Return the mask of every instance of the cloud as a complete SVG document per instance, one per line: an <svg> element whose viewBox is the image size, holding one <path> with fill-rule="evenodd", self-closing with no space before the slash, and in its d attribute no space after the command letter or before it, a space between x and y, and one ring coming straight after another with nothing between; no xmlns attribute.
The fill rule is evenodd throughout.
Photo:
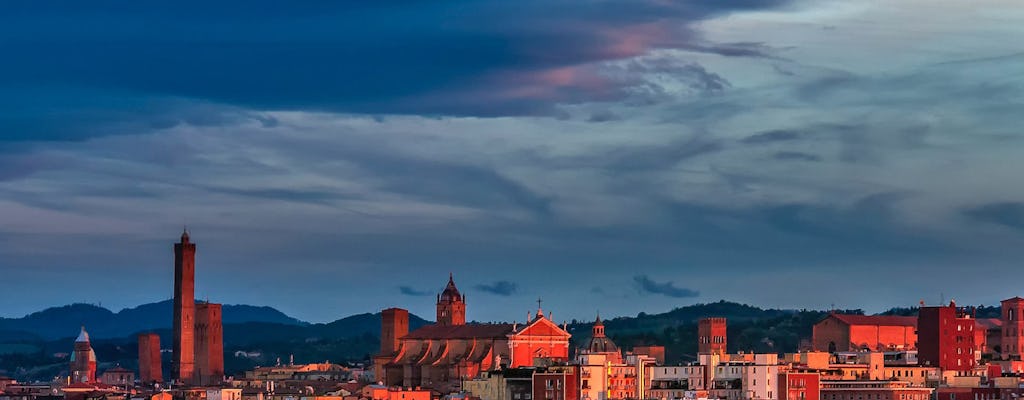
<svg viewBox="0 0 1024 400"><path fill-rule="evenodd" d="M781 151L774 154L773 158L777 160L788 161L820 162L822 160L821 157L816 155L807 153L791 151Z"/></svg>
<svg viewBox="0 0 1024 400"><path fill-rule="evenodd" d="M409 1L397 5L380 3L325 2L283 5L268 1L230 0L213 4L197 1L178 2L173 10L159 4L141 3L128 8L115 2L101 2L88 9L62 1L41 1L22 4L0 14L0 52L20 62L0 64L0 118L6 140L74 140L101 135L133 132L144 126L167 126L187 121L222 118L163 104L187 99L259 110L313 110L364 113L483 116L552 114L555 103L621 98L620 82L592 71L589 65L641 55L652 49L692 47L722 54L760 56L763 50L754 43L716 45L698 37L688 26L699 21L737 11L775 8L789 1L701 2L685 4L655 0L612 0L582 8L577 1ZM719 88L722 81L696 67L687 67L705 78L704 87Z"/></svg>
<svg viewBox="0 0 1024 400"><path fill-rule="evenodd" d="M981 205L964 209L963 214L976 220L987 223L999 225L1006 227L1024 231L1024 203L1020 202L1000 202Z"/></svg>
<svg viewBox="0 0 1024 400"><path fill-rule="evenodd" d="M805 137L806 133L801 131L789 130L772 130L755 134L742 139L741 142L745 144L766 144L779 142L792 141Z"/></svg>
<svg viewBox="0 0 1024 400"><path fill-rule="evenodd" d="M518 291L518 284L504 280L500 280L487 284L479 284L474 286L475 289L492 294L500 296L510 296L514 294Z"/></svg>
<svg viewBox="0 0 1024 400"><path fill-rule="evenodd" d="M701 294L698 291L686 288L676 287L674 283L670 281L658 283L652 280L646 275L638 275L634 277L634 281L639 287L642 292L654 294L659 294L675 298L684 298L697 297Z"/></svg>
<svg viewBox="0 0 1024 400"><path fill-rule="evenodd" d="M404 286L399 286L399 290L402 295L411 296L427 296L432 295L430 291L419 290L412 287L402 285Z"/></svg>

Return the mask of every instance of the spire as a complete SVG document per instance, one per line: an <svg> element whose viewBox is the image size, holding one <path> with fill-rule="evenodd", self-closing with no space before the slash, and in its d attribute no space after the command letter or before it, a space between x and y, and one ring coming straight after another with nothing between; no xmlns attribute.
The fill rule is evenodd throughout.
<svg viewBox="0 0 1024 400"><path fill-rule="evenodd" d="M181 243L189 243L189 239L190 239L188 231L187 226L183 226L183 232L181 236Z"/></svg>
<svg viewBox="0 0 1024 400"><path fill-rule="evenodd" d="M86 343L90 342L89 336L84 327L84 325L81 325L81 330L79 335L75 341L77 343Z"/></svg>
<svg viewBox="0 0 1024 400"><path fill-rule="evenodd" d="M544 316L544 314L542 308L542 299L539 297L538 296L537 302L538 306L537 313L537 317L539 318Z"/></svg>

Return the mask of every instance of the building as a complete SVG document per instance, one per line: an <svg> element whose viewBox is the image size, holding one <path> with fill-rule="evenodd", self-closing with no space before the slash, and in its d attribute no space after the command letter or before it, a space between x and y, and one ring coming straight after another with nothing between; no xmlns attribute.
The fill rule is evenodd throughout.
<svg viewBox="0 0 1024 400"><path fill-rule="evenodd" d="M143 333L138 335L140 381L144 384L158 383L163 381L162 371L160 341L159 336L155 333Z"/></svg>
<svg viewBox="0 0 1024 400"><path fill-rule="evenodd" d="M184 383L188 383L192 381L194 374L194 364L195 350L194 346L195 322L195 301L194 282L196 245L190 242L189 233L186 231L181 234L180 242L174 245L174 274L173 314L172 379Z"/></svg>
<svg viewBox="0 0 1024 400"><path fill-rule="evenodd" d="M709 365L707 378L712 383L709 392L711 397L732 400L777 400L777 382L779 371L778 354L736 354L734 355L727 355L716 365Z"/></svg>
<svg viewBox="0 0 1024 400"><path fill-rule="evenodd" d="M652 372L652 381L649 393L649 398L664 400L707 397L704 375L705 366L697 364L669 366L659 366L654 368Z"/></svg>
<svg viewBox="0 0 1024 400"><path fill-rule="evenodd" d="M1001 309L1002 333L1000 346L1001 350L1001 358L1004 360L1021 360L1021 355L1024 350L1024 321L1024 298L1018 297L1015 297L1001 301Z"/></svg>
<svg viewBox="0 0 1024 400"><path fill-rule="evenodd" d="M666 360L665 351L665 347L663 346L647 345L649 346L635 346L632 351L633 354L642 355L646 355L652 357L655 361L657 365L664 365Z"/></svg>
<svg viewBox="0 0 1024 400"><path fill-rule="evenodd" d="M999 358L1001 355L999 350L1002 348L1001 344L1001 340L1003 332L1002 325L1002 320L999 318L976 318L977 325L975 329L975 345L977 354L976 359L979 360L984 356L990 358Z"/></svg>
<svg viewBox="0 0 1024 400"><path fill-rule="evenodd" d="M107 370L102 373L99 381L107 385L122 387L123 388L129 386L134 386L135 379L135 375L133 371L118 366Z"/></svg>
<svg viewBox="0 0 1024 400"><path fill-rule="evenodd" d="M444 326L450 326L465 325L466 321L466 307L465 296L459 292L454 283L452 274L450 273L449 281L442 293L437 296L436 309L437 325Z"/></svg>
<svg viewBox="0 0 1024 400"><path fill-rule="evenodd" d="M223 380L224 372L224 361L222 315L222 304L204 302L196 305L195 335L194 382L198 385L205 386L218 384Z"/></svg>
<svg viewBox="0 0 1024 400"><path fill-rule="evenodd" d="M221 382L224 374L222 308L220 304L205 302L196 304L194 297L196 244L190 242L189 232L182 233L179 243L174 244L175 264L175 284L173 305L174 309L172 359L172 379L182 384L215 385Z"/></svg>
<svg viewBox="0 0 1024 400"><path fill-rule="evenodd" d="M625 357L620 349L605 333L604 323L598 316L592 327L592 336L578 351L576 361L579 366L581 383L580 398L591 400L622 399L641 399L648 398L647 390L651 387L656 361L653 356L629 353Z"/></svg>
<svg viewBox="0 0 1024 400"><path fill-rule="evenodd" d="M417 388L413 389L406 389L394 387L389 387L381 385L367 385L361 390L362 399L373 400L432 400L432 394L429 390L425 390Z"/></svg>
<svg viewBox="0 0 1024 400"><path fill-rule="evenodd" d="M382 311L381 315L382 319L381 347L380 353L374 358L374 375L377 377L384 377L384 365L392 359L397 353L400 347L400 338L406 336L409 331L409 311L398 308L389 308Z"/></svg>
<svg viewBox="0 0 1024 400"><path fill-rule="evenodd" d="M464 391L477 398L489 400L533 400L534 392L534 374L537 369L530 367L522 367L520 368L505 368L498 370L485 372L475 379L464 381L462 386Z"/></svg>
<svg viewBox="0 0 1024 400"><path fill-rule="evenodd" d="M70 381L74 383L80 383L89 384L97 382L96 377L97 362L95 354L91 346L88 334L83 326L74 344L74 350L70 359Z"/></svg>
<svg viewBox="0 0 1024 400"><path fill-rule="evenodd" d="M802 372L781 372L778 378L778 395L780 400L820 400L820 376L818 373Z"/></svg>
<svg viewBox="0 0 1024 400"><path fill-rule="evenodd" d="M813 326L812 345L814 351L826 351L832 353L846 351L869 350L867 351L906 350L916 349L918 339L916 334L917 324L917 317L892 316L871 316L831 313Z"/></svg>
<svg viewBox="0 0 1024 400"><path fill-rule="evenodd" d="M714 317L712 318L704 318L699 321L698 326L698 354L727 354L727 325L726 318Z"/></svg>
<svg viewBox="0 0 1024 400"><path fill-rule="evenodd" d="M933 388L914 386L907 382L897 381L874 380L842 381L822 380L820 400L930 400Z"/></svg>
<svg viewBox="0 0 1024 400"><path fill-rule="evenodd" d="M945 371L969 371L975 367L975 328L977 324L967 310L957 308L954 301L947 306L920 307L918 321L918 359L921 364L928 366L936 366Z"/></svg>
<svg viewBox="0 0 1024 400"><path fill-rule="evenodd" d="M382 321L382 336L381 351L375 358L375 369L381 371L377 379L386 386L417 387L430 388L442 393L459 391L462 381L477 377L480 373L505 367L514 368L536 365L539 360L567 361L569 357L568 346L570 335L566 330L555 323L539 307L535 316L529 316L527 323L465 324L465 297L460 294L451 275L444 291L436 297L437 323L425 326L403 335L408 329L408 311L391 310Z"/></svg>
<svg viewBox="0 0 1024 400"><path fill-rule="evenodd" d="M579 367L574 365L561 365L557 366L550 366L536 371L533 376L533 400L579 400L580 397L579 390L580 383L579 378Z"/></svg>

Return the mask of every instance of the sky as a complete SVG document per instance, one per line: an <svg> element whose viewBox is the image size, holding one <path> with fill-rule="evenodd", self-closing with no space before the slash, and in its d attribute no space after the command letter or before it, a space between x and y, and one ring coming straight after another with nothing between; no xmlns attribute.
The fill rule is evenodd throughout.
<svg viewBox="0 0 1024 400"><path fill-rule="evenodd" d="M432 319L434 295L442 290L450 272L467 298L469 320L522 322L540 299L557 321L653 312L722 299L782 308L860 308L870 311L955 299L961 304L991 304L1024 292L1014 283L1024 278L1024 131L1024 7L1014 0L789 1L783 0L404 0L383 2L234 0L154 2L32 0L0 4L0 263L0 316L13 317L71 302L96 303L115 310L172 297L173 245L186 225L197 245L197 297L229 304L269 305L302 320L322 322L397 305Z"/></svg>

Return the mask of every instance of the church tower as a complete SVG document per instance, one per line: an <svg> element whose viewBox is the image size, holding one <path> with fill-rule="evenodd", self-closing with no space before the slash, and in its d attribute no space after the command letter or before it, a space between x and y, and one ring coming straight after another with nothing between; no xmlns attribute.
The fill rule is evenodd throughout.
<svg viewBox="0 0 1024 400"><path fill-rule="evenodd" d="M453 282L453 277L451 273L446 287L442 293L438 295L437 302L437 313L436 320L438 325L465 325L466 320L465 315L466 310L465 299L460 293Z"/></svg>
<svg viewBox="0 0 1024 400"><path fill-rule="evenodd" d="M184 383L192 383L194 371L195 344L194 340L195 330L195 296L194 289L195 257L196 245L190 242L189 234L186 230L181 236L180 242L174 245L175 265L175 275L173 305L173 330L172 379Z"/></svg>
<svg viewBox="0 0 1024 400"><path fill-rule="evenodd" d="M70 361L70 378L72 383L96 383L96 378L97 360L94 352L91 346L88 334L83 326L74 344L74 349Z"/></svg>

